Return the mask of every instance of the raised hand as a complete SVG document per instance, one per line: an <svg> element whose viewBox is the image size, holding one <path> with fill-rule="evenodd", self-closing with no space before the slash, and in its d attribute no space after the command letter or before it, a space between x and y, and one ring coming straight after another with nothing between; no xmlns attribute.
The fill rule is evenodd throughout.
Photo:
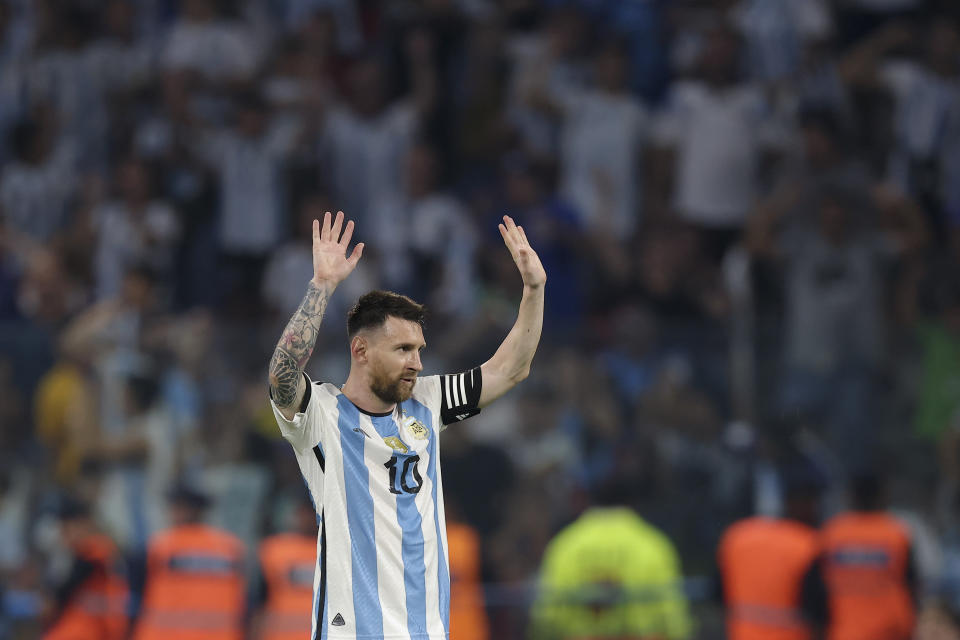
<svg viewBox="0 0 960 640"><path fill-rule="evenodd" d="M314 272L312 281L318 285L324 284L336 286L354 270L362 254L364 243L358 243L348 257L347 251L355 226L352 220L343 225L344 213L340 210L331 224L331 212L325 212L322 224L317 220L313 220L313 264Z"/></svg>
<svg viewBox="0 0 960 640"><path fill-rule="evenodd" d="M522 227L516 225L512 218L505 215L502 223L498 225L501 235L517 266L525 286L535 289L542 287L546 281L546 274L538 256L529 243Z"/></svg>

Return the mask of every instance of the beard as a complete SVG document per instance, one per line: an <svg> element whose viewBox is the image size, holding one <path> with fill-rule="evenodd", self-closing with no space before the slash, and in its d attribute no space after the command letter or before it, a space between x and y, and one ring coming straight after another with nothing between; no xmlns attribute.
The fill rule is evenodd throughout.
<svg viewBox="0 0 960 640"><path fill-rule="evenodd" d="M414 384L407 387L406 383L399 377L395 378L389 376L385 374L376 373L372 376L371 387L371 391L381 400L388 403L400 403L410 398L416 383L416 378Z"/></svg>

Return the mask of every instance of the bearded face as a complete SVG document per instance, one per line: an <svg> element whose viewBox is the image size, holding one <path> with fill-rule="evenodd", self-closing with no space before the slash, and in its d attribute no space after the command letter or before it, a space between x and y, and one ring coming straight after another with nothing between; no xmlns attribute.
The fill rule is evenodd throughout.
<svg viewBox="0 0 960 640"><path fill-rule="evenodd" d="M400 403L410 398L416 383L417 375L422 368L419 353L424 346L422 329L418 323L390 317L386 323L368 338L369 378L370 389L379 399L388 404Z"/></svg>
<svg viewBox="0 0 960 640"><path fill-rule="evenodd" d="M372 369L370 388L377 397L387 403L400 403L410 398L416 382L416 377L411 382L409 379L411 375L409 371L391 374L381 366Z"/></svg>

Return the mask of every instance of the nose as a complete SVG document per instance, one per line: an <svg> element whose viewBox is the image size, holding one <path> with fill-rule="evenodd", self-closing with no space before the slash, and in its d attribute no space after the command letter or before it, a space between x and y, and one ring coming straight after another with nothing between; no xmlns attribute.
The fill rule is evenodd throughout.
<svg viewBox="0 0 960 640"><path fill-rule="evenodd" d="M418 372L422 370L422 365L420 357L420 353L417 351L413 351L408 367Z"/></svg>

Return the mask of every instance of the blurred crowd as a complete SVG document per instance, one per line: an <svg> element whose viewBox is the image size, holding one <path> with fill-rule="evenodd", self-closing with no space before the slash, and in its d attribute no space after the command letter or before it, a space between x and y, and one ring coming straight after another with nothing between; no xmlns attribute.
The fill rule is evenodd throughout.
<svg viewBox="0 0 960 640"><path fill-rule="evenodd" d="M550 536L581 513L604 482L627 483L630 506L674 540L686 575L710 573L719 534L735 517L783 511L783 467L803 459L830 490L826 512L844 507L844 482L857 472L881 470L891 481L893 503L918 536L924 597L960 614L960 7L947 0L6 0L0 3L0 381L0 633L39 622L33 602L64 563L54 514L66 493L90 503L98 521L135 565L153 534L168 526L165 497L176 480L194 483L212 496L209 519L253 548L265 534L286 528L304 491L294 457L273 421L265 393L268 356L311 276L310 222L328 210L348 212L366 249L358 269L333 297L309 371L313 379L344 381L349 364L343 318L358 296L374 287L395 290L428 304L426 373L464 370L488 359L511 326L522 287L495 224L507 212L524 226L548 273L545 335L528 382L477 417L443 434L447 511L480 532L484 582L514 585L534 580ZM490 597L493 637L522 636L528 611Z"/></svg>

